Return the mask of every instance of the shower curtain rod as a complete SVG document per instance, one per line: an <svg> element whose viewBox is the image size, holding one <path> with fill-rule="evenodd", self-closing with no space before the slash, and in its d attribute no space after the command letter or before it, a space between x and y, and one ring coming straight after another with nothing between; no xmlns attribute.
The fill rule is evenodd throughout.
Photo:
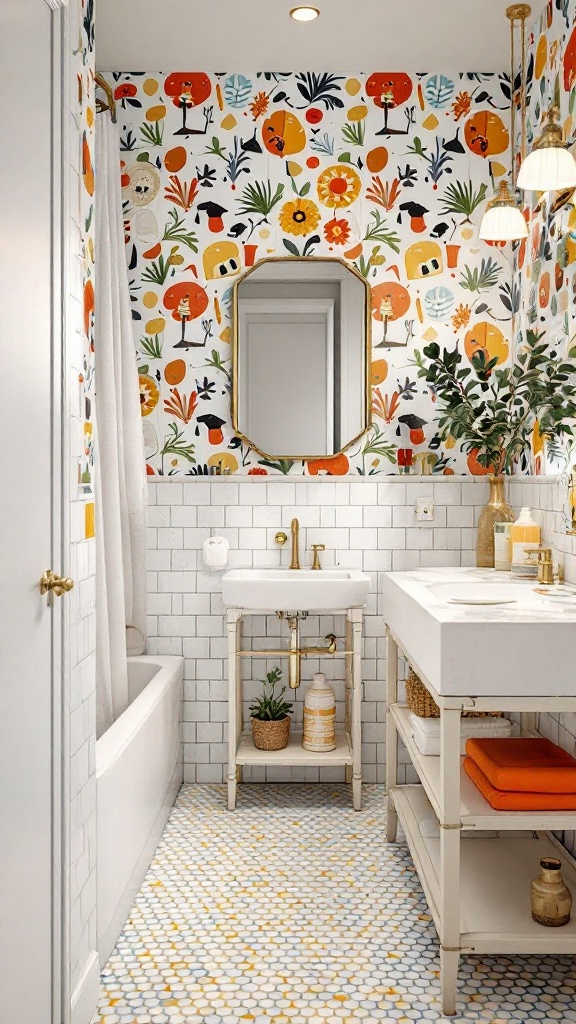
<svg viewBox="0 0 576 1024"><path fill-rule="evenodd" d="M115 124L117 119L116 110L116 102L114 98L111 86L101 74L97 73L95 77L96 86L100 88L106 95L107 103L104 103L101 99L97 98L96 102L97 106L97 112L102 112L108 110L110 110L112 120Z"/></svg>

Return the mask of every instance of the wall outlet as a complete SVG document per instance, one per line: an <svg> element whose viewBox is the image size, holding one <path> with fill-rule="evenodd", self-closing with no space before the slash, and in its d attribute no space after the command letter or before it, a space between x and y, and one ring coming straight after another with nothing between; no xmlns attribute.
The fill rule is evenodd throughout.
<svg viewBox="0 0 576 1024"><path fill-rule="evenodd" d="M429 522L434 520L435 509L432 497L418 497L415 502L415 514L417 522Z"/></svg>

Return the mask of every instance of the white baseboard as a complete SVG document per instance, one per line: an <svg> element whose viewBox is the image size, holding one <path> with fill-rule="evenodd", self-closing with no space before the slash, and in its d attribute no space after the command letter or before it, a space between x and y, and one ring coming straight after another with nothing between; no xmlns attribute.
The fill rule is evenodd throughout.
<svg viewBox="0 0 576 1024"><path fill-rule="evenodd" d="M99 959L97 951L93 949L82 971L80 978L71 998L71 1024L90 1024L97 1009L98 1004L100 980L100 970Z"/></svg>

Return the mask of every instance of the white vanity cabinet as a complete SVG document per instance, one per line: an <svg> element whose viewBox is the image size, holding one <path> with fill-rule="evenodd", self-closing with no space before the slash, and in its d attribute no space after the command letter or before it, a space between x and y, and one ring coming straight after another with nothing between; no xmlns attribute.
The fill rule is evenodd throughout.
<svg viewBox="0 0 576 1024"><path fill-rule="evenodd" d="M325 657L345 657L345 695L346 717L344 728L337 729L337 744L334 750L327 752L306 751L302 746L302 733L292 729L288 746L282 750L272 751L259 750L253 744L249 721L244 723L243 708L243 661L248 657L265 657L264 652L243 651L243 620L251 611L241 608L228 606L227 613L229 686L228 693L228 810L234 810L236 805L237 783L241 781L243 765L345 766L345 780L351 784L354 810L361 810L361 706L362 696L361 651L363 607L352 607L343 612L342 608L326 609L327 614L346 615L346 631L344 649L340 645L335 654ZM285 649L270 651L269 658L290 657L290 649L287 645Z"/></svg>
<svg viewBox="0 0 576 1024"><path fill-rule="evenodd" d="M576 828L576 811L507 812L493 810L463 770L460 753L460 718L464 710L520 712L524 733L534 735L536 712L576 712L576 696L501 696L441 695L413 657L409 629L401 642L388 623L386 770L388 798L387 842L396 842L398 821L402 827L439 936L443 1013L455 1015L459 957L466 954L576 954L576 864L551 832ZM398 702L399 653L404 656L418 674L440 708L441 756L422 756L412 738L408 708ZM546 928L531 919L530 883L539 873L540 858L551 855L563 861L563 877L573 893L574 905L572 920L561 928ZM404 743L420 781L415 785L398 785L398 740ZM497 830L498 838L466 837L465 832Z"/></svg>

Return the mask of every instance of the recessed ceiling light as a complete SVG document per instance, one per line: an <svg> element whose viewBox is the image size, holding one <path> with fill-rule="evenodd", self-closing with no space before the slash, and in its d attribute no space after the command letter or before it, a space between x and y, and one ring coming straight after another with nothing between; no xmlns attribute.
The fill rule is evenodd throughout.
<svg viewBox="0 0 576 1024"><path fill-rule="evenodd" d="M290 16L295 20L305 22L314 20L319 17L320 11L318 8L309 6L300 6L290 10Z"/></svg>

